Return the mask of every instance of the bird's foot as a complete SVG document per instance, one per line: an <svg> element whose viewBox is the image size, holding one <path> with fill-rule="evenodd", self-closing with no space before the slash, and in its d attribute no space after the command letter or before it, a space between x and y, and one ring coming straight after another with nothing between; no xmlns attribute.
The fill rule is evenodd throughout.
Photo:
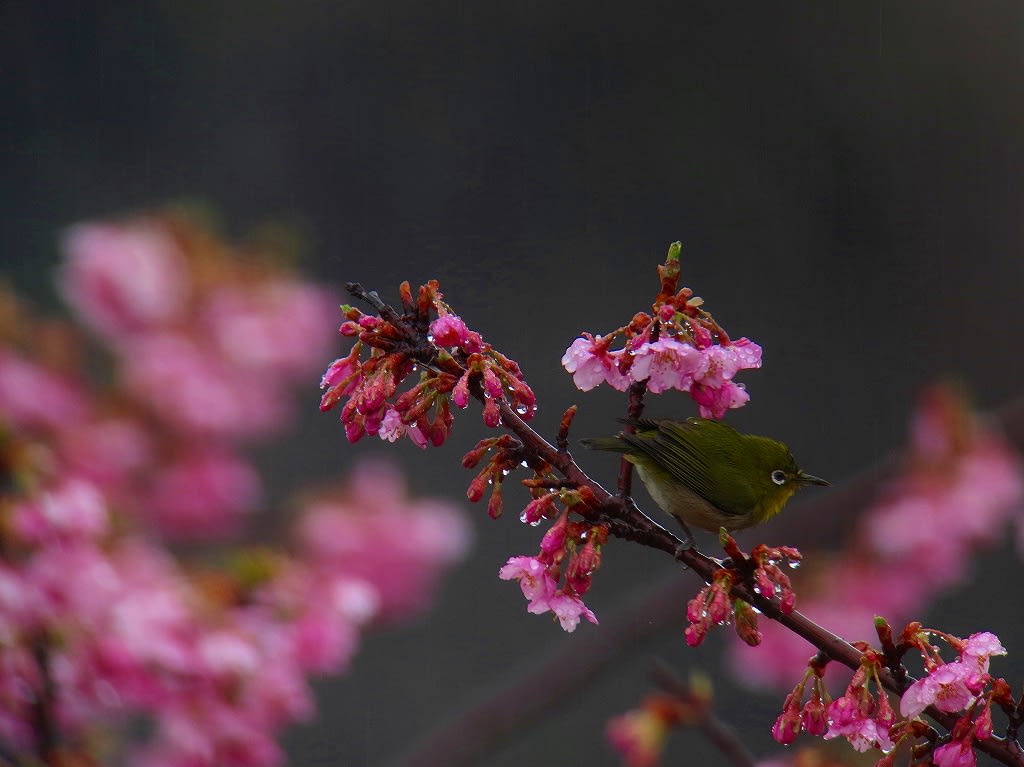
<svg viewBox="0 0 1024 767"><path fill-rule="evenodd" d="M674 558L678 561L682 561L684 553L694 548L695 542L694 538L687 525L680 519L679 522L683 530L684 536L682 540L676 548L674 554Z"/></svg>

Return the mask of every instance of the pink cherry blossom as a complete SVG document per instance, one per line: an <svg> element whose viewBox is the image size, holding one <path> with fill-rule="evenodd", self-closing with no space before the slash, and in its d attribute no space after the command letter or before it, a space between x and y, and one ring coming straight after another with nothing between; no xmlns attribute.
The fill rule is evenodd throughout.
<svg viewBox="0 0 1024 767"><path fill-rule="evenodd" d="M556 615L563 629L571 634L577 626L581 616L593 624L599 623L596 616L590 609L586 607L580 598L574 594L568 594L563 592L555 595L548 600L551 611Z"/></svg>
<svg viewBox="0 0 1024 767"><path fill-rule="evenodd" d="M747 369L755 369L761 367L762 350L759 345L744 337L728 345L714 345L707 348L704 352L706 359L703 374L695 376L701 383L713 388L718 388L727 381L731 381L740 370Z"/></svg>
<svg viewBox="0 0 1024 767"><path fill-rule="evenodd" d="M108 515L104 498L95 486L83 480L69 478L52 490L41 493L38 497L18 503L13 509L11 522L12 526L22 541L37 544L56 538L79 537L89 539L99 538L108 531Z"/></svg>
<svg viewBox="0 0 1024 767"><path fill-rule="evenodd" d="M388 408L378 430L378 436L383 440L390 442L395 442L404 435L406 428L401 419L401 415L393 408Z"/></svg>
<svg viewBox="0 0 1024 767"><path fill-rule="evenodd" d="M869 713L875 711L872 705L865 713L865 706L849 691L842 697L835 699L829 707L828 715L830 726L825 738L845 737L856 751L864 752L870 748L877 748L886 753L894 747L888 733L893 721L891 716L883 716L880 711L873 716ZM884 692L879 695L884 696Z"/></svg>
<svg viewBox="0 0 1024 767"><path fill-rule="evenodd" d="M742 384L737 384L731 381L724 381L715 388L701 382L694 383L690 390L691 396L698 405L701 417L719 419L723 417L727 410L742 407L750 398Z"/></svg>
<svg viewBox="0 0 1024 767"><path fill-rule="evenodd" d="M556 584L553 578L548 574L546 565L535 557L523 556L511 557L506 564L499 570L499 578L503 580L518 580L523 594L529 603L528 612L539 614L550 610L550 600L555 594Z"/></svg>
<svg viewBox="0 0 1024 767"><path fill-rule="evenodd" d="M281 426L289 410L279 381L272 377L252 377L243 369L229 364L196 339L179 332L148 333L144 338L135 338L125 345L123 358L125 382L129 391L157 418L179 433L208 435L231 438L266 435Z"/></svg>
<svg viewBox="0 0 1024 767"><path fill-rule="evenodd" d="M306 560L323 572L360 580L372 585L379 595L381 619L392 620L414 614L428 603L443 568L461 560L471 544L471 529L455 505L439 499L410 499L406 494L405 484L396 468L384 462L365 461L355 465L345 485L308 503L297 524L297 536Z"/></svg>
<svg viewBox="0 0 1024 767"><path fill-rule="evenodd" d="M146 513L161 531L171 537L181 539L217 539L239 532L242 516L252 511L262 496L262 484L257 473L249 464L230 453L196 448L181 459L161 465L153 477Z"/></svg>
<svg viewBox="0 0 1024 767"><path fill-rule="evenodd" d="M903 716L911 718L917 716L930 704L942 711L953 712L966 708L978 695L970 689L979 673L968 663L954 662L939 666L923 677L915 681L904 693L901 699L900 711Z"/></svg>
<svg viewBox="0 0 1024 767"><path fill-rule="evenodd" d="M932 752L932 762L937 767L976 767L976 757L970 742L951 742L937 748Z"/></svg>
<svg viewBox="0 0 1024 767"><path fill-rule="evenodd" d="M690 344L681 342L673 338L664 338L652 343L645 343L634 352L634 360L629 372L630 378L637 382L646 380L648 391L657 394L673 388L683 391L689 391L694 380L704 376L708 368L710 358Z"/></svg>
<svg viewBox="0 0 1024 767"><path fill-rule="evenodd" d="M201 328L209 331L209 341L217 356L254 374L278 376L300 380L316 369L321 359L328 354L334 338L332 326L337 310L337 297L325 288L283 277L277 277L252 284L228 284L217 288L205 300L200 321Z"/></svg>
<svg viewBox="0 0 1024 767"><path fill-rule="evenodd" d="M190 291L184 256L168 231L156 222L140 220L124 225L96 224L79 224L68 229L63 241L65 260L58 277L58 284L65 299L85 323L108 340L117 341L129 333L170 323L183 313Z"/></svg>
<svg viewBox="0 0 1024 767"><path fill-rule="evenodd" d="M588 391L605 381L618 391L625 391L631 382L628 374L622 372L619 366L625 355L624 349L613 352L608 351L607 346L600 337L595 338L588 333L573 342L562 357L563 367L572 374L575 385L583 391Z"/></svg>
<svg viewBox="0 0 1024 767"><path fill-rule="evenodd" d="M988 672L989 664L989 658L994 655L1006 655L1007 651L1001 644L997 636L990 632L979 632L969 636L960 652L962 661L983 674Z"/></svg>
<svg viewBox="0 0 1024 767"><path fill-rule="evenodd" d="M801 731L803 725L799 710L795 705L786 707L777 719L772 728L771 733L774 740L782 745L789 745L794 742Z"/></svg>
<svg viewBox="0 0 1024 767"><path fill-rule="evenodd" d="M0 415L6 423L18 428L31 428L62 429L81 422L89 414L84 390L66 376L52 372L8 349L0 349Z"/></svg>

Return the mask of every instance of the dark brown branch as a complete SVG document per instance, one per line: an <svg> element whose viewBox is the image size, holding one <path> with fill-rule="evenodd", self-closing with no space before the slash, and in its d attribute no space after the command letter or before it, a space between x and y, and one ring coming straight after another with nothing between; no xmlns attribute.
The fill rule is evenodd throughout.
<svg viewBox="0 0 1024 767"><path fill-rule="evenodd" d="M633 531L633 535L621 535L621 529L612 524L612 532L629 539L666 552L696 572L706 582L710 582L714 571L721 566L695 548L683 549L680 540L641 512L634 506L628 506L591 479L577 466L568 453L559 454L527 425L503 401L499 406L504 424L521 440L526 448L537 450L538 454L575 482L588 485L606 509L618 507L616 517ZM782 613L775 602L755 592L744 583L734 586L733 594L758 608L764 614L813 644L827 657L852 669L858 669L862 654L848 642L825 629L797 611L787 614ZM993 737L987 741L975 741L975 748L1008 765L1024 765L1024 756L1016 744L1006 739ZM909 674L901 684L887 670L881 670L880 680L885 688L900 696L914 680ZM924 712L948 730L952 730L957 720L955 715L930 707ZM601 521L599 514L594 521Z"/></svg>
<svg viewBox="0 0 1024 767"><path fill-rule="evenodd" d="M54 683L49 666L49 650L44 637L40 636L33 640L32 649L34 658L39 668L41 682L33 707L33 727L36 739L36 749L39 760L45 764L50 763L56 749L57 737L52 709L55 697Z"/></svg>
<svg viewBox="0 0 1024 767"><path fill-rule="evenodd" d="M706 583L710 583L714 572L722 566L695 548L684 546L681 540L645 515L634 504L626 504L620 496L614 496L581 469L568 451L559 451L538 434L502 399L498 403L502 422L522 443L524 448L562 473L572 486L590 488L598 504L595 508L578 510L584 517L593 522L607 524L614 535L666 552L699 575ZM861 653L845 640L828 631L797 611L784 615L775 602L754 592L747 584L739 583L733 587L733 595L753 605L764 614L808 641L827 657L852 669L857 669L861 662ZM383 303L374 291L367 292L356 282L345 285L352 295L367 301L414 344L419 340L414 332L392 308ZM974 747L1004 764L1023 766L1024 756L1016 743L1004 738L994 737L988 740L975 742ZM1024 399L1007 407L1016 428L1007 427L1007 434L1024 438ZM886 669L879 673L880 682L888 690L900 696L914 680L910 676L898 682ZM957 720L957 716L928 707L924 712L951 732ZM533 690L544 689L541 684Z"/></svg>

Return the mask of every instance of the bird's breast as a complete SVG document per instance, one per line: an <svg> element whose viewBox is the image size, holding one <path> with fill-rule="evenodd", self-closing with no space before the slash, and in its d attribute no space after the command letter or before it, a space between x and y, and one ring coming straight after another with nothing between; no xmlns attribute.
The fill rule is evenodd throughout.
<svg viewBox="0 0 1024 767"><path fill-rule="evenodd" d="M734 515L725 513L685 485L673 479L657 469L635 463L636 471L655 503L666 512L681 519L688 525L716 533L722 526L731 531L751 524L745 515Z"/></svg>

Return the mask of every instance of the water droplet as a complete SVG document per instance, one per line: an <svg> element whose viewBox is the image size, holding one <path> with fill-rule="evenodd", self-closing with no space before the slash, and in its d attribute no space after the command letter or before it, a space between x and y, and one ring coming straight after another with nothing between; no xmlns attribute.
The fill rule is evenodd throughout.
<svg viewBox="0 0 1024 767"><path fill-rule="evenodd" d="M515 411L520 415L524 415L529 412L529 408L524 404L520 404L516 406Z"/></svg>
<svg viewBox="0 0 1024 767"><path fill-rule="evenodd" d="M791 560L787 563L790 569L795 570L799 568L802 563L798 560Z"/></svg>
<svg viewBox="0 0 1024 767"><path fill-rule="evenodd" d="M541 519L539 518L530 521L525 511L521 513L519 519L523 524L527 524L532 527L539 526Z"/></svg>

